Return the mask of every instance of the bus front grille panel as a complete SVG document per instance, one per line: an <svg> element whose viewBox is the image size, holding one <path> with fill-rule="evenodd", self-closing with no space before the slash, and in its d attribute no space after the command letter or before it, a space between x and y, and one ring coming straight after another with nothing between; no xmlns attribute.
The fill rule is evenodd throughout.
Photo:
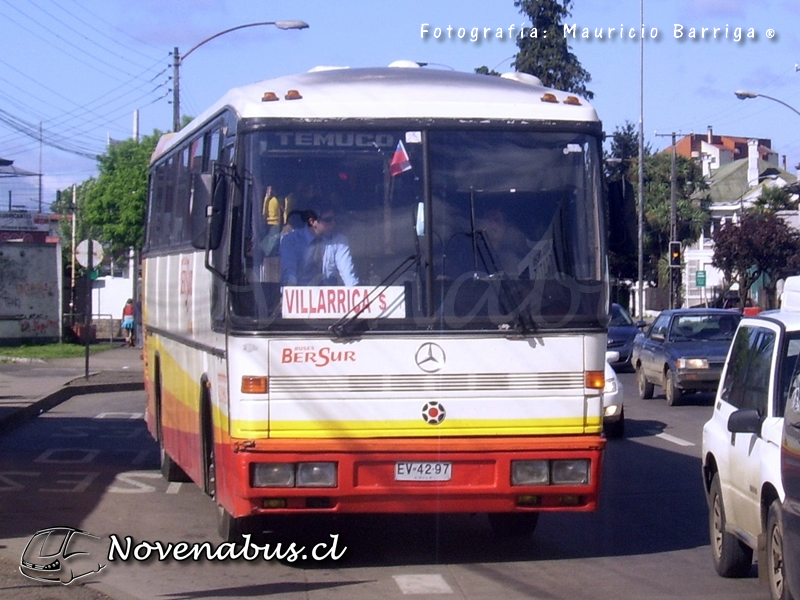
<svg viewBox="0 0 800 600"><path fill-rule="evenodd" d="M358 375L298 376L275 376L269 378L269 392L281 394L316 394L323 390L339 393L395 393L428 391L433 392L480 392L582 390L584 386L584 373L529 373L527 374L458 374L424 375L395 374L389 375Z"/></svg>

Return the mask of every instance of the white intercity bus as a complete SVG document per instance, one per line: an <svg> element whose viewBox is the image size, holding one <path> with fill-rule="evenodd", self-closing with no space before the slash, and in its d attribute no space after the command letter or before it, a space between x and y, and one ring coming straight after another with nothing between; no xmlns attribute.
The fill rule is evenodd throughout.
<svg viewBox="0 0 800 600"><path fill-rule="evenodd" d="M498 77L422 68L404 61L386 68L319 68L234 89L179 132L163 136L152 159L146 241L143 256L143 296L148 428L160 445L163 476L170 480L192 479L218 504L220 535L231 540L264 526L270 515L313 513L486 513L497 533L531 534L541 512L595 510L598 501L604 445L602 415L608 298L605 207L601 181L601 122L586 99L543 87L537 78L516 72ZM299 255L289 253L291 236L318 234L320 226L327 231L319 276L304 280L291 274Z"/></svg>

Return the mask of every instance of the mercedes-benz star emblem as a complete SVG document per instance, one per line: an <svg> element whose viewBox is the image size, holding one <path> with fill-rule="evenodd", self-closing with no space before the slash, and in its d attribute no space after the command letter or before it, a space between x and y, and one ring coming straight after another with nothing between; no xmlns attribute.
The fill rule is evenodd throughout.
<svg viewBox="0 0 800 600"><path fill-rule="evenodd" d="M446 361L446 357L443 349L437 344L429 342L420 346L416 353L415 360L418 367L422 370L428 373L432 373L440 371L444 366Z"/></svg>

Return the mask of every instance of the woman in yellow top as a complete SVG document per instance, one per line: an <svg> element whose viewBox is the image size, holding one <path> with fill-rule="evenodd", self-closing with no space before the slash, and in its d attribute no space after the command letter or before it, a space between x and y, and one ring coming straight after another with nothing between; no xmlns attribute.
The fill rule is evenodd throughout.
<svg viewBox="0 0 800 600"><path fill-rule="evenodd" d="M274 193L273 186L267 186L262 208L262 212L268 227L267 232L261 243L261 249L266 257L277 255L278 251L278 244L282 227L284 223L284 207L282 202Z"/></svg>

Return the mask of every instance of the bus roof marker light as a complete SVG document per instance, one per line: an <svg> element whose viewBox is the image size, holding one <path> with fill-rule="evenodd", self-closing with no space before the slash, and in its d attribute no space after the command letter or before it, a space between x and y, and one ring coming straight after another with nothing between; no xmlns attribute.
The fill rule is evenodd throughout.
<svg viewBox="0 0 800 600"><path fill-rule="evenodd" d="M578 97L570 95L562 102L565 104L577 106L578 106L582 105Z"/></svg>
<svg viewBox="0 0 800 600"><path fill-rule="evenodd" d="M279 96L276 93L272 92L265 92L262 97L262 102L266 102L277 101L279 100Z"/></svg>
<svg viewBox="0 0 800 600"><path fill-rule="evenodd" d="M542 103L543 102L554 103L558 103L558 99L557 98L554 94L550 93L545 93L541 98Z"/></svg>
<svg viewBox="0 0 800 600"><path fill-rule="evenodd" d="M286 101L287 100L294 100L301 99L304 97L298 92L300 91L292 89L287 92L285 96Z"/></svg>

